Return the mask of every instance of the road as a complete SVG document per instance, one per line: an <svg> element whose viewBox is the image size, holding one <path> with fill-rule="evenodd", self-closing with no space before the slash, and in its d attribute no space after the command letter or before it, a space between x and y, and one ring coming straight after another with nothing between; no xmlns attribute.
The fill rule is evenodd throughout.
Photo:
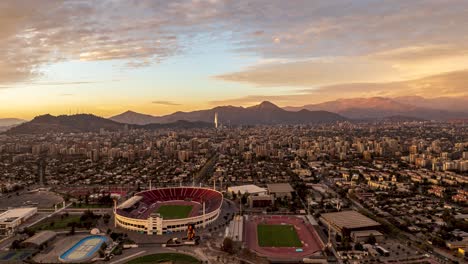
<svg viewBox="0 0 468 264"><path fill-rule="evenodd" d="M197 185L201 183L208 183L208 180L211 176L213 172L214 168L214 166L217 160L219 155L218 154L214 154L205 164L200 170L194 177L194 181L195 185Z"/></svg>

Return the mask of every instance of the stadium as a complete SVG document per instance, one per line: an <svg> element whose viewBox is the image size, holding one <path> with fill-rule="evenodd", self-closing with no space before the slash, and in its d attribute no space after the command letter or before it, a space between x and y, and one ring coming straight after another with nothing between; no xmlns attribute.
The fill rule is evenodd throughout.
<svg viewBox="0 0 468 264"><path fill-rule="evenodd" d="M193 225L197 228L204 227L217 219L220 213L223 201L223 194L213 189L206 188L190 187L170 187L168 188L161 188L140 192L131 198L114 208L115 221L115 225L126 229L144 233L151 235L155 234L160 235L167 233L182 231L187 230L188 225Z"/></svg>
<svg viewBox="0 0 468 264"><path fill-rule="evenodd" d="M247 248L256 253L257 255L268 258L271 262L302 262L302 259L320 257L325 245L322 241L312 225L304 217L275 215L267 216L255 215L257 216L245 216L245 227L244 231Z"/></svg>

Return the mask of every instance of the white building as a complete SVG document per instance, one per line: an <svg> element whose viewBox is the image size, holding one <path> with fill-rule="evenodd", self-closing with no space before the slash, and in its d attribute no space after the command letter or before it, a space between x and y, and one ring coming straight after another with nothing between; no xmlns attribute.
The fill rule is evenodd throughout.
<svg viewBox="0 0 468 264"><path fill-rule="evenodd" d="M247 193L251 195L265 195L267 192L268 191L264 188L259 187L255 185L242 185L240 186L234 186L228 187L228 192L232 194L234 193L237 194L240 192L241 195Z"/></svg>
<svg viewBox="0 0 468 264"><path fill-rule="evenodd" d="M10 235L23 223L28 219L33 216L37 213L37 208L16 208L7 211L0 214L0 235Z"/></svg>

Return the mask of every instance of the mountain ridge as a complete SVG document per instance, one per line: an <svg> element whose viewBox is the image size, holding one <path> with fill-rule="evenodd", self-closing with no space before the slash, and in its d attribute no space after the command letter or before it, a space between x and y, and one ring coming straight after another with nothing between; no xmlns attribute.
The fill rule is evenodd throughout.
<svg viewBox="0 0 468 264"><path fill-rule="evenodd" d="M125 124L90 114L64 115L54 116L49 114L45 114L36 117L30 121L11 128L4 133L9 135L26 134L65 133L99 132L101 128L107 131L117 131L124 130L127 125L129 128L155 130L153 129L176 128L204 128L213 126L211 123L201 122L177 121L172 123L160 124L137 125Z"/></svg>
<svg viewBox="0 0 468 264"><path fill-rule="evenodd" d="M298 107L284 107L284 109L291 111L299 111L300 109L315 110L324 110L334 112L351 119L381 119L396 116L402 116L413 117L418 119L433 120L447 120L468 117L468 98L448 98L442 97L440 98L426 99L422 97L398 97L394 98L380 97L372 97L364 98L356 98L338 99L333 101L329 101L316 104L310 104ZM435 105L442 107L449 108L451 110L434 108L428 107ZM454 111L450 107L450 103L458 106Z"/></svg>
<svg viewBox="0 0 468 264"><path fill-rule="evenodd" d="M265 101L260 104L248 107L236 106L219 106L209 109L186 112L179 111L168 115L160 116L149 116L144 114L138 115L133 114L131 116L124 113L108 118L117 122L133 124L144 124L140 120L145 120L146 124L155 123L169 123L179 120L192 121L213 122L215 113L218 113L219 122L226 124L239 125L272 124L288 124L311 123L317 123L341 121L347 120L346 118L337 114L327 111L302 111L294 112L288 111L268 101Z"/></svg>

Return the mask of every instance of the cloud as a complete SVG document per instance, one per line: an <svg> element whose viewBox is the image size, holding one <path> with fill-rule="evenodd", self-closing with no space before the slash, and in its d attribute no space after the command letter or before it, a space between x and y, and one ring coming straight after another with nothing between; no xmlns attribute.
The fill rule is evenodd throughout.
<svg viewBox="0 0 468 264"><path fill-rule="evenodd" d="M178 106L182 104L174 103L176 102L166 101L152 101L152 104L164 105L169 106Z"/></svg>
<svg viewBox="0 0 468 264"><path fill-rule="evenodd" d="M229 43L234 52L244 55L255 55L263 59L310 60L296 64L272 66L268 69L251 66L254 81L249 80L242 71L220 76L227 80L256 83L260 85L290 85L283 80L265 80L264 73L278 73L298 79L293 85L329 84L333 76L331 69L342 62L349 67L350 74L340 67L338 81L374 81L363 77L367 71L383 78L393 77L407 69L398 65L407 59L407 52L413 53L414 58L425 57L438 53L440 57L451 57L466 44L465 30L468 26L467 2L454 0L442 1L362 1L333 0L321 1L297 0L294 4L281 0L235 1L228 0L194 1L175 0L171 1L138 0L120 1L105 0L92 2L51 0L38 1L18 0L0 0L0 84L30 81L40 76L42 67L61 61L80 60L84 61L125 60L127 68L146 67L183 53L203 39L212 42L221 41ZM416 75L427 74L430 69L420 69L410 65ZM316 63L327 58L336 58L336 63ZM360 62L354 66L348 58L355 58ZM297 73L285 73L287 66ZM306 78L306 73L310 70L314 78ZM317 68L324 66L326 70L321 71ZM418 51L421 46L425 51Z"/></svg>
<svg viewBox="0 0 468 264"><path fill-rule="evenodd" d="M400 78L401 73L390 64L373 61L364 57L338 57L334 58L319 58L302 61L262 63L248 68L242 71L215 76L218 79L235 82L244 82L256 85L261 87L284 86L299 86L306 87L347 82L384 81Z"/></svg>
<svg viewBox="0 0 468 264"><path fill-rule="evenodd" d="M252 95L224 100L211 101L210 104L215 105L252 105L265 100L269 100L280 105L289 105L298 106L343 98L373 97L377 96L382 97L419 96L427 98L432 98L444 96L449 97L459 97L468 96L468 90L467 86L468 80L468 70L464 70L440 74L413 80L395 82L373 83L346 83L334 85L323 86L313 89L305 89L297 90L293 93L282 95L274 95L262 94Z"/></svg>
<svg viewBox="0 0 468 264"><path fill-rule="evenodd" d="M104 81L70 81L68 82L37 82L29 83L35 85L53 86L71 85L91 84L93 84L102 82Z"/></svg>

